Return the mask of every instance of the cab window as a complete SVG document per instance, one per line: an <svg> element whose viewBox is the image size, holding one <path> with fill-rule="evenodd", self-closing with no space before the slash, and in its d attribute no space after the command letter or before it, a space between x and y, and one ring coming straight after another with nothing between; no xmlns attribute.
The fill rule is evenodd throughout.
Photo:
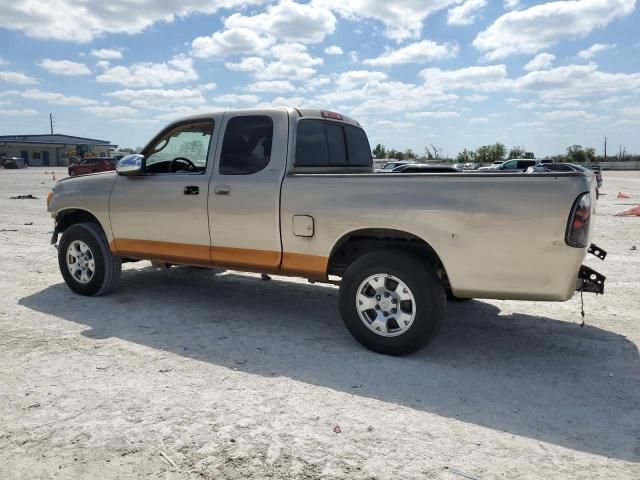
<svg viewBox="0 0 640 480"><path fill-rule="evenodd" d="M366 135L362 129L351 125L323 120L308 119L299 121L297 128L295 160L293 164L297 167L370 167L373 163L369 144Z"/></svg>
<svg viewBox="0 0 640 480"><path fill-rule="evenodd" d="M145 155L146 171L152 173L204 173L206 169L209 148L214 126L214 121L200 121L176 126L161 136L148 150Z"/></svg>
<svg viewBox="0 0 640 480"><path fill-rule="evenodd" d="M224 175L244 175L256 173L264 169L269 164L273 137L273 122L270 116L238 116L230 119L227 124L224 137L220 161L219 174Z"/></svg>

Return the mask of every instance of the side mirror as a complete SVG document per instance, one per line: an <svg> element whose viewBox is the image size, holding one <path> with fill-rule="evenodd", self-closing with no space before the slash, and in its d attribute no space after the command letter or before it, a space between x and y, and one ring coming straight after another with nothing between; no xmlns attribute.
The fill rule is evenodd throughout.
<svg viewBox="0 0 640 480"><path fill-rule="evenodd" d="M139 174L144 172L145 166L144 156L139 154L132 154L125 156L119 160L116 166L116 172L120 175L134 175Z"/></svg>

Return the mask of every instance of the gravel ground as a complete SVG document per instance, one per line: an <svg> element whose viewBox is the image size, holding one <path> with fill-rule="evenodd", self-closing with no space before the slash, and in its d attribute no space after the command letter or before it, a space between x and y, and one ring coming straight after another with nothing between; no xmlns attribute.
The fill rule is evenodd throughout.
<svg viewBox="0 0 640 480"><path fill-rule="evenodd" d="M640 298L640 219L611 216L640 199L640 172L605 172L594 241L610 252L604 264L592 256L587 262L608 276L605 296L585 296L586 325L580 329L580 297L565 303L477 301L449 305L448 323L438 338L422 352L405 358L384 357L364 350L345 332L338 314L336 288L280 277L264 283L254 274L181 268L155 272L147 262L126 265L120 289L105 297L86 298L75 295L63 284L50 238L52 222L45 210L46 193L55 182L41 169L0 172L0 479L145 478L183 479L314 478L398 479L402 478L485 479L639 479L640 475ZM9 195L34 194L37 200L10 200ZM615 200L618 190L634 195L632 200ZM55 169L58 180L65 170Z"/></svg>

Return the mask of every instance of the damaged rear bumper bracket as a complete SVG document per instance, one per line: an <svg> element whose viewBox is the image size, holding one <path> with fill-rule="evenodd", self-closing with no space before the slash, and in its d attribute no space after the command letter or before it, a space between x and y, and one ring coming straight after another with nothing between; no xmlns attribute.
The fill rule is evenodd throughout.
<svg viewBox="0 0 640 480"><path fill-rule="evenodd" d="M605 276L586 266L583 264L580 268L578 275L578 279L576 289L578 291L600 294L604 294L604 286L606 278Z"/></svg>
<svg viewBox="0 0 640 480"><path fill-rule="evenodd" d="M587 252L591 254L602 260L605 260L607 253L606 251L596 245L592 243L589 248Z"/></svg>

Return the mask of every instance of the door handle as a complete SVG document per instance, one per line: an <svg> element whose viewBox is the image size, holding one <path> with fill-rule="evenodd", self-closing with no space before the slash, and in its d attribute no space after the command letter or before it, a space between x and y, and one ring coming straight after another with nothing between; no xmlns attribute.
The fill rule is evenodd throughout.
<svg viewBox="0 0 640 480"><path fill-rule="evenodd" d="M231 192L229 186L225 185L216 185L214 188L214 193L218 195L227 195Z"/></svg>
<svg viewBox="0 0 640 480"><path fill-rule="evenodd" d="M187 195L198 195L199 193L199 187L197 186L190 185L184 187L184 194Z"/></svg>

